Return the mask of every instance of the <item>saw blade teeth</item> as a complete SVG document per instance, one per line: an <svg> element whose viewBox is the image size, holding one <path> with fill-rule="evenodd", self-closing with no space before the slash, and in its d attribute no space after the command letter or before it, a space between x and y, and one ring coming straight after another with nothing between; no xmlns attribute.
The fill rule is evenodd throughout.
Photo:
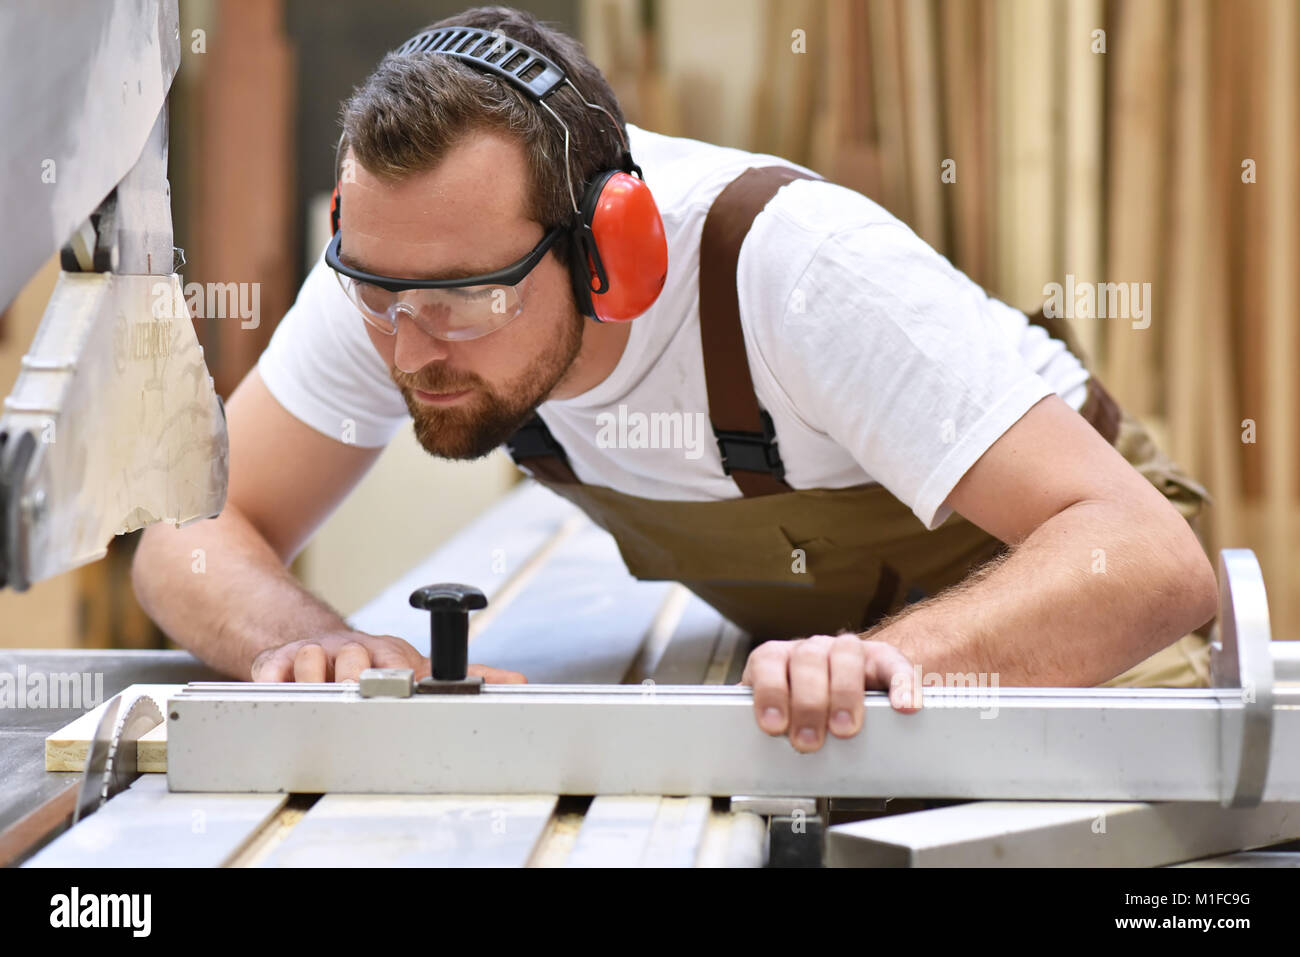
<svg viewBox="0 0 1300 957"><path fill-rule="evenodd" d="M136 771L134 766L128 771L122 768L119 754L124 742L137 742L142 735L163 722L163 716L156 702L146 694L136 699L117 723L111 741L101 788L100 799L102 803L129 784L126 776Z"/></svg>

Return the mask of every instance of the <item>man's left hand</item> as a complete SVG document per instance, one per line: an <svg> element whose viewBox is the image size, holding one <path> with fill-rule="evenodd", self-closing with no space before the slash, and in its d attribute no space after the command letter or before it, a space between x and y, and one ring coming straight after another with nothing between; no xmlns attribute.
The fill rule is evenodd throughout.
<svg viewBox="0 0 1300 957"><path fill-rule="evenodd" d="M794 749L808 754L821 748L827 730L841 738L852 737L863 727L865 690L889 690L891 707L907 714L920 710L920 689L915 687L914 666L898 648L883 641L865 640L850 632L837 636L818 635L796 640L772 640L759 645L749 656L740 684L752 686L755 715L760 729L773 736L787 734Z"/></svg>

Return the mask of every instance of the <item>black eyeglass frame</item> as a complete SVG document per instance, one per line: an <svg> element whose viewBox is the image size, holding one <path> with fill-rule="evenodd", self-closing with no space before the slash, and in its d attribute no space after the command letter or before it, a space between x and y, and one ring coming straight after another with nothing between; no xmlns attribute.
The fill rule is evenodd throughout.
<svg viewBox="0 0 1300 957"><path fill-rule="evenodd" d="M341 231L334 234L325 252L325 263L338 274L373 285L390 292L398 292L417 289L447 289L486 285L503 286L515 286L522 282L537 265L560 237L564 235L566 227L558 226L551 229L531 251L513 264L489 273L457 279L424 280L399 278L370 273L347 265L340 260Z"/></svg>

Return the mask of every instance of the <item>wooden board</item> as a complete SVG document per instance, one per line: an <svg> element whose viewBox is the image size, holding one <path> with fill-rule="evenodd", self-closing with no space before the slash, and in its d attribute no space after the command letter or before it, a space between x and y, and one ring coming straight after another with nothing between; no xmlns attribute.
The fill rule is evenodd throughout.
<svg viewBox="0 0 1300 957"><path fill-rule="evenodd" d="M1263 444L1266 496L1269 517L1267 537L1260 558L1269 580L1276 583L1270 597L1276 620L1291 623L1298 619L1293 575L1296 542L1286 534L1295 508L1300 443L1297 439L1297 412L1300 408L1300 392L1295 383L1295 360L1300 351L1300 338L1296 332L1294 282L1300 266L1300 233L1295 220L1300 208L1294 170L1300 109L1296 88L1300 85L1300 70L1295 66L1300 48L1300 18L1294 0L1273 0L1269 7L1269 36L1267 84L1272 107L1265 156L1271 171L1261 186L1267 199L1266 260L1268 281L1266 287L1266 403L1267 438Z"/></svg>
<svg viewBox="0 0 1300 957"><path fill-rule="evenodd" d="M1131 318L1106 318L1103 322L1109 345L1108 387L1123 408L1141 420L1160 411L1156 387L1161 369L1158 345L1173 320L1158 297L1164 265L1165 222L1168 206L1166 186L1169 176L1167 148L1171 10L1165 0L1126 0L1113 6L1115 21L1108 31L1108 56L1113 71L1111 79L1108 144L1108 233L1107 280L1122 283L1151 283L1156 311L1148 328L1134 328Z"/></svg>
<svg viewBox="0 0 1300 957"><path fill-rule="evenodd" d="M907 2L899 4L898 13L902 51L902 86L904 105L904 127L909 165L910 206L914 215L909 224L918 235L942 254L951 255L943 213L944 185L940 179L941 165L945 157L940 129L942 112L937 75L938 59L934 10L930 3Z"/></svg>
<svg viewBox="0 0 1300 957"><path fill-rule="evenodd" d="M635 796L600 796L592 800L566 863L569 867L691 867L695 865L710 817L712 802L708 797L675 798Z"/></svg>
<svg viewBox="0 0 1300 957"><path fill-rule="evenodd" d="M767 829L764 819L755 814L744 812L730 813L714 812L710 817L695 863L695 867L706 868L740 867L749 868L764 867L767 855Z"/></svg>
<svg viewBox="0 0 1300 957"><path fill-rule="evenodd" d="M108 705L107 700L45 738L45 763L47 771L81 772L84 768L89 743L93 738L101 716ZM137 763L140 770L148 772L164 772L166 768L165 748L166 734L166 699L184 686L175 684L137 684L130 686L121 693L119 718L124 715L135 700L142 696L152 697L164 717L164 723L146 734L140 741Z"/></svg>
<svg viewBox="0 0 1300 957"><path fill-rule="evenodd" d="M553 795L494 796L414 795L357 795L329 794L314 805L261 864L266 867L518 867L527 865L548 825L558 799Z"/></svg>
<svg viewBox="0 0 1300 957"><path fill-rule="evenodd" d="M942 114L945 123L944 156L956 162L957 182L945 185L951 229L950 260L977 283L988 288L992 283L990 256L992 229L990 210L992 197L991 166L992 10L987 0L942 0L938 24L941 46L944 106Z"/></svg>
<svg viewBox="0 0 1300 957"><path fill-rule="evenodd" d="M1061 81L1064 87L1059 177L1063 206L1060 228L1063 273L1076 275L1078 281L1097 281L1103 278L1102 241L1104 212L1103 189L1103 149L1105 68L1108 55L1093 52L1093 30L1105 28L1104 0L1066 0L1058 60ZM1075 316L1070 323L1094 371L1102 381L1107 381L1098 320L1090 316Z"/></svg>
<svg viewBox="0 0 1300 957"><path fill-rule="evenodd" d="M1130 867L1159 866L1242 849L1256 848L1300 836L1300 803L1271 803L1252 808L1224 808L1212 803L1050 802L979 801L831 826L827 839L827 866L960 867Z"/></svg>
<svg viewBox="0 0 1300 957"><path fill-rule="evenodd" d="M1055 5L1026 0L1007 0L994 6L994 91L995 255L994 270L996 295L1008 303L1032 313L1041 304L1045 282L1060 281L1056 185L1057 92L1050 80L1054 56L1051 41L1060 12Z"/></svg>

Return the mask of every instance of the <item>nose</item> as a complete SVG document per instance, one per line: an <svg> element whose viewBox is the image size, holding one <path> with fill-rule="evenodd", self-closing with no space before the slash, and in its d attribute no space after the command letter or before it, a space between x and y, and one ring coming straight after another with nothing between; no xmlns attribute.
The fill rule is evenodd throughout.
<svg viewBox="0 0 1300 957"><path fill-rule="evenodd" d="M408 374L414 374L431 362L445 360L449 354L449 343L426 334L415 322L410 314L405 310L398 310L397 317L396 341L394 345L394 365L401 371Z"/></svg>

